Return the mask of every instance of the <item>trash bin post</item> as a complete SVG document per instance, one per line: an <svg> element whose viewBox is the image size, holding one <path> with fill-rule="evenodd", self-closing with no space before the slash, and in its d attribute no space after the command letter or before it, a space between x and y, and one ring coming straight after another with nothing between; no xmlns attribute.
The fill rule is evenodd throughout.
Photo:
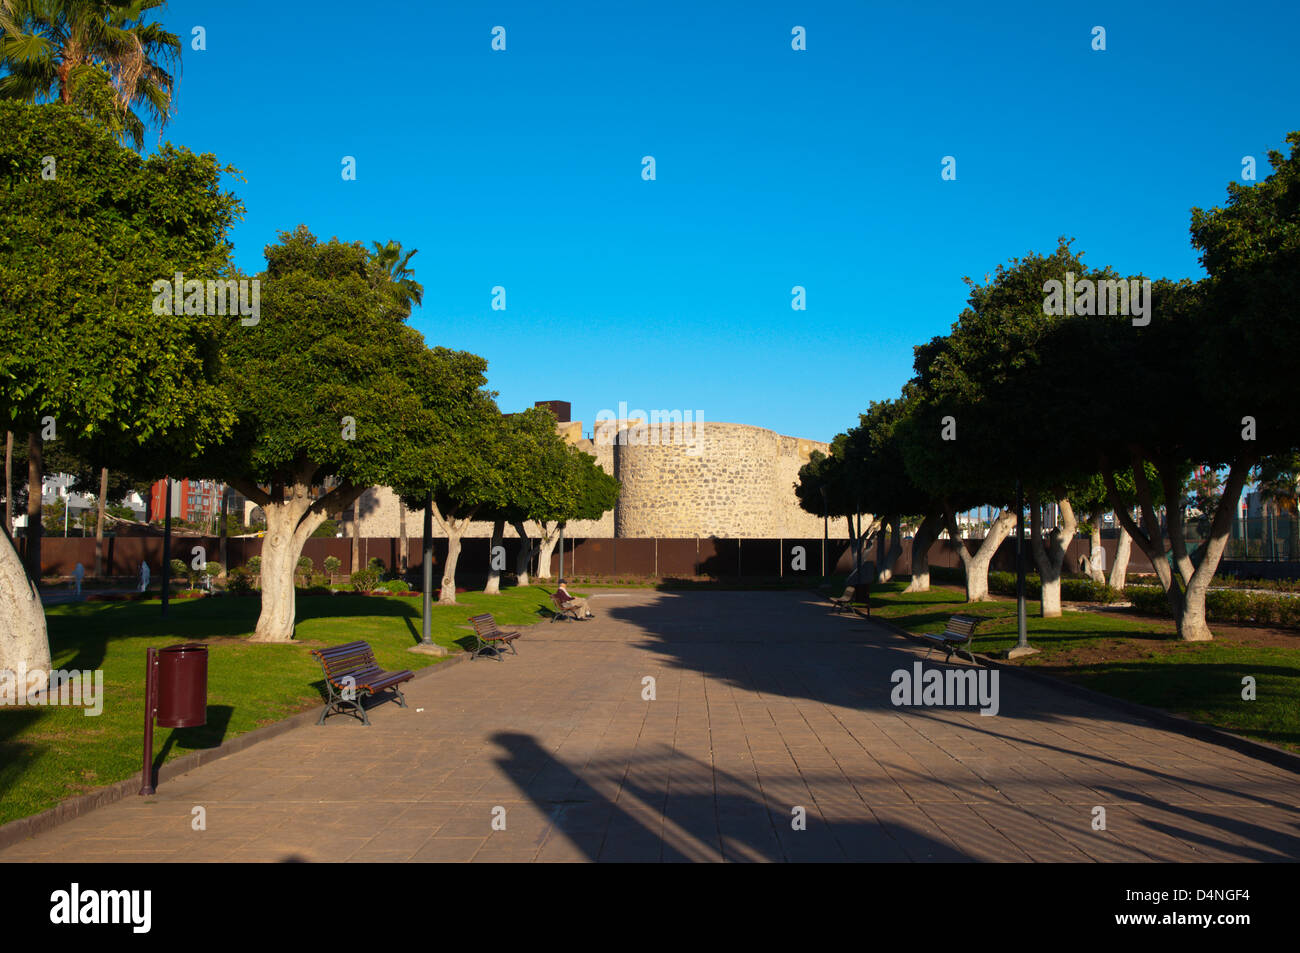
<svg viewBox="0 0 1300 953"><path fill-rule="evenodd" d="M153 725L156 700L156 649L151 647L147 649L146 658L145 713L143 751L142 785L139 795L151 795L155 793L152 774Z"/></svg>
<svg viewBox="0 0 1300 953"><path fill-rule="evenodd" d="M186 643L158 649L148 648L147 653L145 721L141 796L155 793L152 768L154 722L163 727L180 728L197 727L206 724L207 670L207 645L200 643Z"/></svg>

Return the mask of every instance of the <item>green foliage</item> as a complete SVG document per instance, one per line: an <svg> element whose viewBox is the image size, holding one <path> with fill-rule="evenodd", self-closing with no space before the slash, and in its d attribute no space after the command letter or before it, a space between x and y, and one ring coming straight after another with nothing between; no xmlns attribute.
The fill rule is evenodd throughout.
<svg viewBox="0 0 1300 953"><path fill-rule="evenodd" d="M246 567L249 573L253 575L260 575L261 565L261 556L253 556L247 560Z"/></svg>
<svg viewBox="0 0 1300 953"><path fill-rule="evenodd" d="M169 564L173 579L182 579L186 580L190 589L194 588L200 572L191 568L190 564L180 559L172 559Z"/></svg>
<svg viewBox="0 0 1300 953"><path fill-rule="evenodd" d="M333 538L337 535L338 529L336 520L326 518L312 534L313 538Z"/></svg>
<svg viewBox="0 0 1300 953"><path fill-rule="evenodd" d="M1126 594L1103 583L1098 583L1086 577L1061 577L1061 597L1064 602L1110 603L1126 599ZM1009 572L996 571L988 573L988 582L990 591L1004 596L1015 597L1017 593L1016 584L1016 574ZM1041 581L1038 573L1027 573L1025 586L1026 598L1034 600L1041 599Z"/></svg>
<svg viewBox="0 0 1300 953"><path fill-rule="evenodd" d="M402 580L398 579L394 579L381 583L377 588L384 590L392 594L399 594L409 592L409 586Z"/></svg>
<svg viewBox="0 0 1300 953"><path fill-rule="evenodd" d="M353 589L358 592L370 592L378 587L380 580L380 574L378 570L371 568L356 571L352 573L350 579Z"/></svg>
<svg viewBox="0 0 1300 953"><path fill-rule="evenodd" d="M179 272L198 279L216 278L228 269L226 231L243 209L236 198L218 187L223 169L214 157L167 145L145 160L117 144L105 130L61 105L32 106L0 101L0 425L19 432L33 430L43 415L53 416L72 449L113 469L120 459L148 468L212 443L228 429L233 417L213 378L223 317L154 315L151 284ZM55 179L42 179L42 156L55 157Z"/></svg>
<svg viewBox="0 0 1300 953"><path fill-rule="evenodd" d="M342 564L340 558L333 556L327 556L323 562L323 566L326 572L331 575L338 573Z"/></svg>
<svg viewBox="0 0 1300 953"><path fill-rule="evenodd" d="M305 556L298 558L296 569L298 574L306 575L310 575L315 567L312 558Z"/></svg>
<svg viewBox="0 0 1300 953"><path fill-rule="evenodd" d="M1206 595L1206 614L1209 621L1291 627L1300 627L1300 597L1262 592L1253 592L1229 589L1212 589ZM1168 617L1170 613L1168 602L1163 590L1158 587L1131 586L1124 590L1135 611L1147 615Z"/></svg>
<svg viewBox="0 0 1300 953"><path fill-rule="evenodd" d="M226 587L228 592L238 595L250 595L253 591L253 585L251 576L247 570L241 567L234 570L227 576Z"/></svg>

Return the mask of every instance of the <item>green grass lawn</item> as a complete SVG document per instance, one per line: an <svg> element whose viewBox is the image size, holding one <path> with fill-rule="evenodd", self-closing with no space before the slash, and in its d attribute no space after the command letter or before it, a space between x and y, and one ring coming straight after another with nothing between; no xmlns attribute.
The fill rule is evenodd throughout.
<svg viewBox="0 0 1300 953"><path fill-rule="evenodd" d="M87 717L80 708L0 708L0 823L37 813L64 799L141 773L146 648L200 640L209 644L208 724L198 729L155 728L155 758L171 759L322 704L320 664L309 653L312 648L360 639L370 642L381 667L416 670L440 662L440 658L405 651L419 640L421 628L419 597L373 597L350 594L298 596L296 641L285 646L248 642L261 605L257 598L229 597L172 601L168 619L160 618L160 602L82 603L49 607L46 611L54 668L104 671L103 714ZM504 627L538 622L550 610L549 587L504 588L496 597L477 592L459 593L457 606L433 606L432 639L453 651L471 645L468 616L489 610Z"/></svg>
<svg viewBox="0 0 1300 953"><path fill-rule="evenodd" d="M1255 637L1247 626L1217 626L1215 642L1189 643L1178 641L1172 622L1118 612L1065 612L1060 618L1040 619L1038 602L1027 602L1029 643L1041 652L1015 663L1076 682L1103 693L1158 708L1292 750L1300 751L1300 633L1291 645L1259 644L1279 639ZM962 589L936 586L930 593L904 593L905 581L871 587L872 613L914 633L940 632L951 615L961 613L985 618L976 629L974 651L996 656L1017 643L1016 603L1011 599L967 605ZM1241 697L1245 675L1256 680L1256 699L1248 702Z"/></svg>

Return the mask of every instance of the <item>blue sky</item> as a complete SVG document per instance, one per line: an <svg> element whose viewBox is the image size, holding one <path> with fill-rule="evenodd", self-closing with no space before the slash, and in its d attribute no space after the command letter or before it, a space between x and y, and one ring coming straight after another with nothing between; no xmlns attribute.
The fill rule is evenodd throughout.
<svg viewBox="0 0 1300 953"><path fill-rule="evenodd" d="M231 183L248 208L233 236L240 268L260 271L264 246L301 222L322 238L397 240L420 251L412 261L426 296L411 320L430 342L482 354L503 411L564 398L587 426L604 407L682 409L824 441L852 424L871 400L893 397L911 374L912 346L947 331L965 302L964 275L980 278L1011 257L1053 249L1057 235L1073 236L1090 264L1156 277L1201 275L1187 232L1190 207L1218 205L1249 154L1267 175L1265 154L1300 124L1293 77L1300 10L1295 3L1037 3L888 5L856 3L394 3L370 12L352 3L171 2L161 20L187 43L169 138L242 169L246 181ZM807 311L791 310L793 286L806 287ZM506 288L506 311L491 310L491 288ZM206 28L206 51L189 49L195 25ZM357 180L341 179L343 156L356 157ZM806 27L807 50L790 49L795 25ZM489 48L496 25L506 27L506 51ZM956 180L941 180L941 160L956 157ZM656 181L640 177L644 155L656 158ZM1090 49L1096 25L1106 28L1106 51Z"/></svg>

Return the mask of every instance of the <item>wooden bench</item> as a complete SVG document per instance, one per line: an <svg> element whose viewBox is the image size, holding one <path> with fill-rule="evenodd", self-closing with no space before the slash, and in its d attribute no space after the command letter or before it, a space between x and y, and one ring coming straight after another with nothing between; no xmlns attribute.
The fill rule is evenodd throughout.
<svg viewBox="0 0 1300 953"><path fill-rule="evenodd" d="M388 672L378 666L372 649L366 641L355 641L340 645L311 651L321 663L329 696L328 701L316 724L323 724L330 711L344 712L344 706L350 706L354 714L359 713L364 725L369 726L368 716L362 702L364 697L388 689L395 691L400 707L407 707L403 693L397 686L413 678L415 674L408 670Z"/></svg>
<svg viewBox="0 0 1300 953"><path fill-rule="evenodd" d="M847 586L841 596L829 599L836 612L843 611L849 611L854 610L857 586ZM869 586L868 589L867 601L855 603L866 609L866 614L870 617Z"/></svg>
<svg viewBox="0 0 1300 953"><path fill-rule="evenodd" d="M960 656L963 651L973 664L977 663L969 648L977 624L982 620L978 617L959 615L954 615L948 621L943 633L920 634L922 638L932 643L926 657L928 658L935 648L942 648L946 653L945 661L949 661L954 653Z"/></svg>
<svg viewBox="0 0 1300 953"><path fill-rule="evenodd" d="M498 660L503 660L500 646L504 644L509 647L513 654L518 654L513 643L523 633L516 631L506 631L500 630L491 613L486 613L471 617L469 621L473 624L477 643L471 654L472 659L490 650Z"/></svg>
<svg viewBox="0 0 1300 953"><path fill-rule="evenodd" d="M579 621L576 608L570 608L567 609L563 607L563 599L557 591L550 596L552 602L555 610L550 621L554 622L561 618L566 618L571 621Z"/></svg>

